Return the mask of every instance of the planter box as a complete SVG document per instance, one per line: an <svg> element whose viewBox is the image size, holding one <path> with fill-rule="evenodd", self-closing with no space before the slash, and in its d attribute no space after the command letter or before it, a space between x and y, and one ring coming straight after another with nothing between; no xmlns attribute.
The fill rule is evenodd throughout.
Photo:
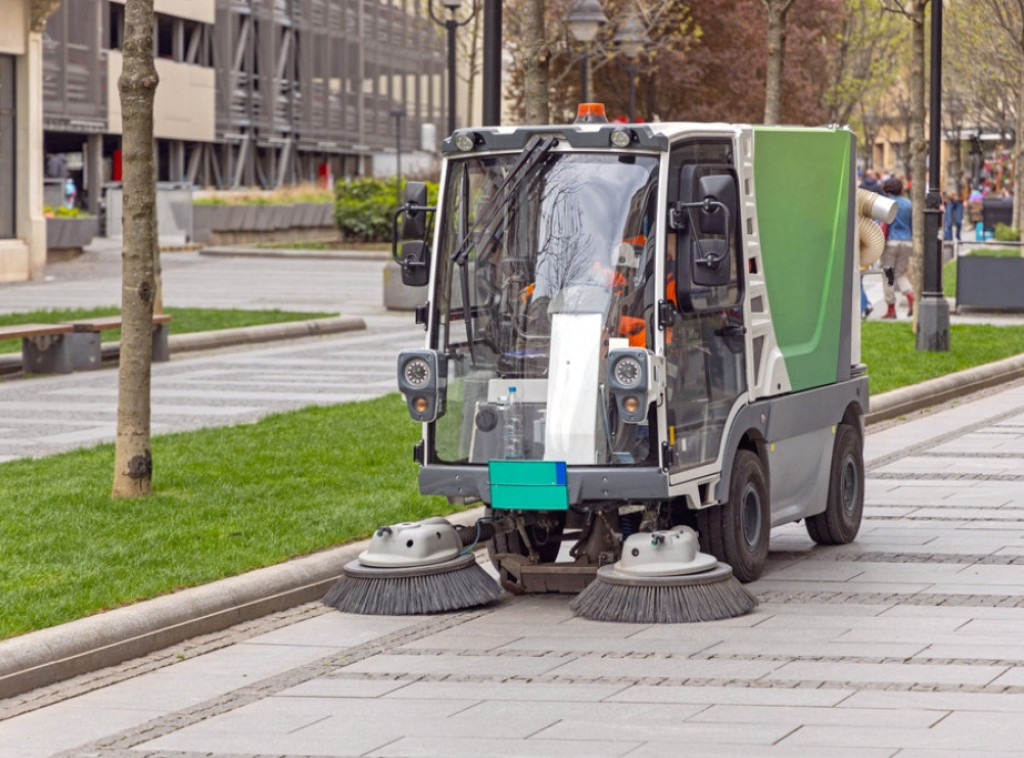
<svg viewBox="0 0 1024 758"><path fill-rule="evenodd" d="M226 244L308 238L313 236L337 233L333 217L333 203L311 204L307 202L283 205L252 205L224 206L199 204L194 206L194 239L199 243Z"/></svg>
<svg viewBox="0 0 1024 758"><path fill-rule="evenodd" d="M427 298L427 289L423 287L414 287L405 285L402 280L402 266L389 258L383 270L383 303L385 308L389 310L397 310L410 311L425 303Z"/></svg>
<svg viewBox="0 0 1024 758"><path fill-rule="evenodd" d="M94 237L100 234L99 217L63 218L46 218L47 260L51 262L71 258L81 253L83 248L91 243Z"/></svg>
<svg viewBox="0 0 1024 758"><path fill-rule="evenodd" d="M982 204L982 218L984 225L985 231L994 231L997 224L1004 224L1008 226L1012 225L1013 199L1011 198L992 197L994 198L985 198Z"/></svg>
<svg viewBox="0 0 1024 758"><path fill-rule="evenodd" d="M997 310L1024 310L1024 257L998 257L974 255L968 255L957 258L956 307L966 306Z"/></svg>

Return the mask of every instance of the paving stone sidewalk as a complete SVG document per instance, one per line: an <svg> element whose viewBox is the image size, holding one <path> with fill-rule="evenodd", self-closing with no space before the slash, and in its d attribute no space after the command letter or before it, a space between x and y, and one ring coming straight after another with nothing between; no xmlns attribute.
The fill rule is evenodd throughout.
<svg viewBox="0 0 1024 758"><path fill-rule="evenodd" d="M0 723L0 758L62 756L195 758L199 756L662 756L682 753L705 756L1016 757L1024 727L1017 716L1024 706L1024 465L1024 382L908 420L874 427L867 437L867 502L864 526L855 544L831 548L815 547L798 524L774 531L769 570L750 586L762 604L748 616L714 623L667 626L595 623L574 617L564 596L507 598L492 608L421 618L357 617L310 604L207 640L196 640L122 667L12 698Z"/></svg>
<svg viewBox="0 0 1024 758"><path fill-rule="evenodd" d="M602 624L573 617L565 597L510 597L490 608L423 618L357 617L309 604L123 664L0 702L0 758L67 756L195 758L199 756L663 756L667 755L945 758L1018 756L1024 727L1018 715L1024 707L1024 463L1024 383L1019 382L901 422L872 426L866 441L867 478L865 523L855 544L831 548L815 547L799 524L774 531L768 571L750 587L762 603L753 613L737 619L697 625ZM202 386L202 369L186 381ZM267 286L267 300L285 299ZM336 266L320 276L339 276Z"/></svg>

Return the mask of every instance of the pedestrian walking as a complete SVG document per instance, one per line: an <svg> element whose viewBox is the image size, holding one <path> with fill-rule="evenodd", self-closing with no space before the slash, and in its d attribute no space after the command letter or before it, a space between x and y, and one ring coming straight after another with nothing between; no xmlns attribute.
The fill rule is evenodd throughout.
<svg viewBox="0 0 1024 758"><path fill-rule="evenodd" d="M949 181L943 198L944 204L944 240L952 240L955 232L955 238L958 242L961 238L964 204L967 198L967 186L965 178L958 181Z"/></svg>
<svg viewBox="0 0 1024 758"><path fill-rule="evenodd" d="M909 268L913 250L912 233L912 202L903 194L904 184L898 177L890 177L884 181L882 187L883 193L897 202L897 215L889 226L886 246L880 260L883 271L890 267L893 273L891 283L888 276L883 277L883 288L887 309L882 319L896 319L897 293L903 293L906 298L909 316L913 315L914 300L912 286L906 275Z"/></svg>

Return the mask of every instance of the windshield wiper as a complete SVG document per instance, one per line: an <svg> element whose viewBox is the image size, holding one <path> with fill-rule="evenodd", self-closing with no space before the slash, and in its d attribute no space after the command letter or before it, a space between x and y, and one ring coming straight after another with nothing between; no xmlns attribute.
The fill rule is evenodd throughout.
<svg viewBox="0 0 1024 758"><path fill-rule="evenodd" d="M460 268L460 286L463 303L466 335L471 364L475 365L474 333L475 328L467 264L469 253L472 249L485 249L497 235L502 224L494 224L495 219L504 218L505 205L504 198L509 197L516 198L524 182L528 177L535 176L533 170L558 142L554 136L537 136L523 151L509 170L494 194L490 205L473 226L467 231L451 258ZM468 199L464 193L463 202Z"/></svg>
<svg viewBox="0 0 1024 758"><path fill-rule="evenodd" d="M493 195L491 203L482 216L465 235L450 258L461 265L465 262L471 249L475 248L486 248L495 236L501 225L491 227L494 221L502 215L505 208L503 200L509 196L516 197L523 182L532 175L532 170L551 150L557 143L557 138L551 135L534 137L530 145L526 147L512 166Z"/></svg>

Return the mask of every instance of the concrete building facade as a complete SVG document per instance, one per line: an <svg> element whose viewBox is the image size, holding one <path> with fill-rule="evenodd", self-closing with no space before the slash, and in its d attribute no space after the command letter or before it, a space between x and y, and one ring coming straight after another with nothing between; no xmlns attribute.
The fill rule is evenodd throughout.
<svg viewBox="0 0 1024 758"><path fill-rule="evenodd" d="M155 52L160 79L154 107L158 181L219 188L263 187L373 172L374 157L391 150L401 138L409 171L423 146L421 137L444 122L444 41L440 31L428 18L424 0L156 0ZM103 185L120 179L121 118L117 79L120 74L124 0L64 0L47 23L43 39L45 75L43 83L44 150L68 156L68 169L89 210L97 213Z"/></svg>
<svg viewBox="0 0 1024 758"><path fill-rule="evenodd" d="M42 120L43 112L41 92L38 83L42 77L42 31L49 6L37 0L0 0L0 93L0 281L17 281L32 278L42 271L46 258L45 223L42 207Z"/></svg>

